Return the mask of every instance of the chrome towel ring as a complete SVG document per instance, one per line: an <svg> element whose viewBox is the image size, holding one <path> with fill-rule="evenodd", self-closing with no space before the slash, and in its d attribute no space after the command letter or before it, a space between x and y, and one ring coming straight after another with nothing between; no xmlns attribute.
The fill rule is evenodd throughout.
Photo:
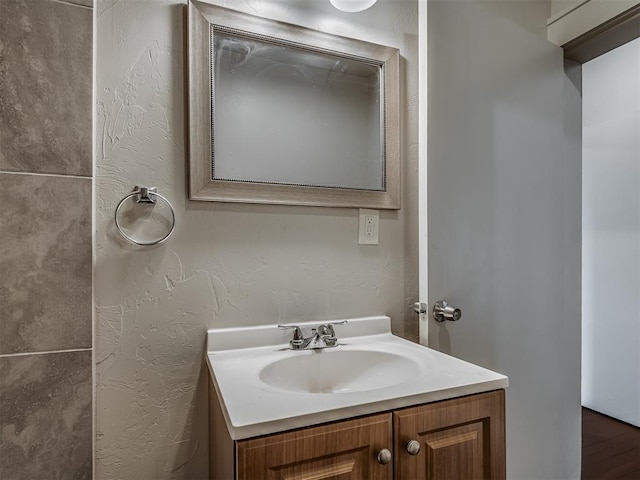
<svg viewBox="0 0 640 480"><path fill-rule="evenodd" d="M114 216L115 224L118 231L126 240L136 245L143 246L149 246L158 245L164 242L171 236L175 229L176 219L174 208L167 198L158 193L156 187L143 187L135 186L132 192L124 197L117 205ZM155 204L158 201L153 197L158 197L167 203L170 209L172 218L170 230L165 236L156 240L144 241L140 241L133 238L123 231L119 221L119 213L125 201L131 198L135 198L135 203L151 203Z"/></svg>

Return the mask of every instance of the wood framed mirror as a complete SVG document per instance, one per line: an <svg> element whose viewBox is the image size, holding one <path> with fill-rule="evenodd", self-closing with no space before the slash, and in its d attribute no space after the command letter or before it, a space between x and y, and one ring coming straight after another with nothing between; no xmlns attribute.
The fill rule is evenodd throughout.
<svg viewBox="0 0 640 480"><path fill-rule="evenodd" d="M400 209L399 55L398 49L329 34L238 12L192 0L188 6L189 176L191 200L393 209Z"/></svg>

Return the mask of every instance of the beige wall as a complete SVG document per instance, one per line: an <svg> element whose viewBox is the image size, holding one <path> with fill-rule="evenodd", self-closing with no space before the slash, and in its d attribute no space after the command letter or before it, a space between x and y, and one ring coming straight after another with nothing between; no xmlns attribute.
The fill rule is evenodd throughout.
<svg viewBox="0 0 640 480"><path fill-rule="evenodd" d="M580 0L550 0L550 16L553 16L565 9L571 6L578 4Z"/></svg>
<svg viewBox="0 0 640 480"><path fill-rule="evenodd" d="M640 382L628 380L640 378L640 272L640 106L640 37L590 61L583 65L583 105L582 250L582 404L589 408L640 427ZM616 311L621 313L602 323L598 299L616 297Z"/></svg>
<svg viewBox="0 0 640 480"><path fill-rule="evenodd" d="M417 106L417 0L382 0L362 14L343 14L332 8L328 0L223 1L218 4L254 14L399 48L402 56L402 107L403 210L381 213L380 246L357 245L358 210L349 209L221 204L188 201L186 187L184 84L184 6L181 2L152 0L105 0L97 2L96 169L96 261L95 272L97 389L96 393L97 429L96 476L101 479L120 478L152 479L171 478L204 478L207 466L206 407L206 373L203 369L204 334L208 327L329 319L383 313L391 316L395 333L417 339L417 319L411 312L411 304L417 300ZM134 248L121 241L114 229L113 213L118 202L135 184L154 185L175 204L178 224L174 236L162 247Z"/></svg>

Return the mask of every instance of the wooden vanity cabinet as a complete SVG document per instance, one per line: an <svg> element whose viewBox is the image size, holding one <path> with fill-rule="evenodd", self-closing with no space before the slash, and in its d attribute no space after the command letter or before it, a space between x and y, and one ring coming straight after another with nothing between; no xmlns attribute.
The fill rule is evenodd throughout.
<svg viewBox="0 0 640 480"><path fill-rule="evenodd" d="M330 479L354 479L391 480L393 476L392 462L382 466L377 460L378 452L383 449L391 450L392 438L392 423L391 414L386 413L314 427L237 442L237 479L242 480L269 479L313 480Z"/></svg>
<svg viewBox="0 0 640 480"><path fill-rule="evenodd" d="M395 438L394 444L395 460L395 479L458 480L478 480L482 479L501 480L506 479L505 438L505 400L504 389L393 411L393 419ZM419 452L414 455L408 453L407 445L414 439L420 446Z"/></svg>
<svg viewBox="0 0 640 480"><path fill-rule="evenodd" d="M437 480L502 480L506 479L505 456L505 420L504 389L480 394L400 409L388 412L245 440L231 441L211 445L211 479L266 480L309 480L335 479L346 480ZM386 464L378 463L378 453L385 448L391 452L392 460ZM407 447L413 439L421 447L410 455Z"/></svg>

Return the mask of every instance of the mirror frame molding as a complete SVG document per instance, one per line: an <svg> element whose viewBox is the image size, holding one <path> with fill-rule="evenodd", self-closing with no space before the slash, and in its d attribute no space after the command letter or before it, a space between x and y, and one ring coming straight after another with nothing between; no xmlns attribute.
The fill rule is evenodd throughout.
<svg viewBox="0 0 640 480"><path fill-rule="evenodd" d="M290 24L262 18L194 0L190 0L188 7L188 80L189 200L208 201L386 209L401 209L401 173L399 87L399 53L398 49L321 32ZM304 48L309 51L327 53L381 65L382 69L384 92L384 130L385 190L380 191L219 180L212 180L212 72L211 31L213 25L254 36L262 36L269 40Z"/></svg>

